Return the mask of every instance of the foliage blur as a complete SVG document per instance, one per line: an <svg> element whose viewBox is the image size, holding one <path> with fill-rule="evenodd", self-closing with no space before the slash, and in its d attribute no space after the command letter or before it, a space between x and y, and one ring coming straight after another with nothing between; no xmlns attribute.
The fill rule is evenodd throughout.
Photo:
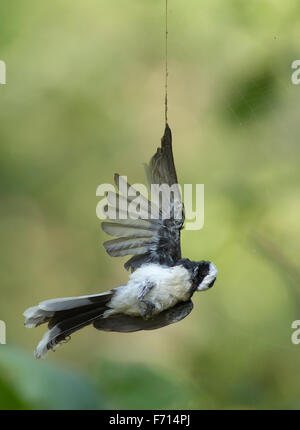
<svg viewBox="0 0 300 430"><path fill-rule="evenodd" d="M111 182L114 172L127 175L130 182L144 182L142 163L149 160L158 145L163 132L164 62L164 0L62 1L12 0L0 3L0 59L7 63L7 85L0 85L0 188L1 288L0 319L7 323L7 345L0 345L0 409L191 408L298 408L300 391L300 347L291 343L291 322L300 318L299 225L300 202L299 197L299 119L300 87L291 84L291 62L300 57L299 44L300 5L298 0L207 1L201 0L169 0L169 121L174 137L174 151L180 183L205 183L205 224L202 231L183 231L183 255L194 259L210 259L218 266L219 275L213 290L194 296L194 311L185 321L157 331L132 334L103 333L88 327L72 336L72 341L40 361L33 360L32 352L46 328L28 330L23 327L23 310L48 298L81 295L100 292L125 283L128 275L122 267L124 261L108 257L101 244L106 239L95 214L97 185Z"/></svg>

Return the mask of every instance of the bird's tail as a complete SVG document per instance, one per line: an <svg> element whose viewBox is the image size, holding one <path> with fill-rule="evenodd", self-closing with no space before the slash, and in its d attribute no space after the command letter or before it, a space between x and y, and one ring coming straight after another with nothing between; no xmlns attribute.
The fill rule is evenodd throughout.
<svg viewBox="0 0 300 430"><path fill-rule="evenodd" d="M25 326L30 328L38 326L47 322L49 330L43 337L39 343L35 351L35 357L38 358L45 356L48 351L63 341L73 333L78 330L94 322L97 318L101 318L104 312L109 309L107 305L113 295L113 291L109 291L101 294L95 295L55 299L49 300L42 302L37 306L29 308L24 312L25 320Z"/></svg>

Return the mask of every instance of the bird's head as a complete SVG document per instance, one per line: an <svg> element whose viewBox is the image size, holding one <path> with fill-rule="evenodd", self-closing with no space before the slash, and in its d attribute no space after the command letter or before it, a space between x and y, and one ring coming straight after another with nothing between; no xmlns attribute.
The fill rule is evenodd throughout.
<svg viewBox="0 0 300 430"><path fill-rule="evenodd" d="M195 264L193 270L192 278L193 284L195 291L205 291L213 286L217 276L218 271L216 267L212 262L206 261L201 261L196 263Z"/></svg>
<svg viewBox="0 0 300 430"><path fill-rule="evenodd" d="M212 262L206 261L195 262L188 259L181 259L178 263L187 269L190 274L192 283L191 290L193 294L196 291L205 291L213 286L217 276L218 271L216 267Z"/></svg>

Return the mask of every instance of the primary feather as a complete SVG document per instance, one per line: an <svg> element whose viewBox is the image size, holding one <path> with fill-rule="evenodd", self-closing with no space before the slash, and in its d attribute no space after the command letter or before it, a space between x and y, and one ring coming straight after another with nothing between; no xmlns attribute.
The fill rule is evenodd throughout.
<svg viewBox="0 0 300 430"><path fill-rule="evenodd" d="M102 222L102 229L108 234L118 238L104 242L104 246L109 255L116 257L128 255L133 255L124 265L126 269L134 270L146 263L157 263L172 266L181 259L180 232L184 222L184 212L178 185L172 150L172 136L170 128L167 124L161 142L161 146L151 160L149 166L145 166L146 175L149 185L161 186L162 196L156 195L155 203L140 195L139 219L129 219L135 215L128 209L126 213L123 209L122 202L133 202L120 194L108 193L109 206L114 209L119 217L115 222ZM115 181L118 188L129 190L131 186L120 175L115 175ZM170 195L167 189L162 186L173 186L174 192ZM155 219L149 217L153 214L158 214ZM120 209L118 197L122 203ZM168 202L167 206L162 202Z"/></svg>

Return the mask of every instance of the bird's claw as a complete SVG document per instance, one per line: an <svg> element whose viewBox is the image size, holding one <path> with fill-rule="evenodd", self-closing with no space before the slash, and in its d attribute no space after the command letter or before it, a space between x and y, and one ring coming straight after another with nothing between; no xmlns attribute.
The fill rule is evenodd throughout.
<svg viewBox="0 0 300 430"><path fill-rule="evenodd" d="M145 300L146 295L148 294L155 285L153 282L147 281L146 281L142 287L140 294L139 293L138 299L140 303L141 316L145 319L147 319L151 318L155 309L155 305L150 301L149 300Z"/></svg>
<svg viewBox="0 0 300 430"><path fill-rule="evenodd" d="M142 300L141 303L141 314L144 319L150 319L153 315L153 313L155 309L155 305L151 302L147 300Z"/></svg>

